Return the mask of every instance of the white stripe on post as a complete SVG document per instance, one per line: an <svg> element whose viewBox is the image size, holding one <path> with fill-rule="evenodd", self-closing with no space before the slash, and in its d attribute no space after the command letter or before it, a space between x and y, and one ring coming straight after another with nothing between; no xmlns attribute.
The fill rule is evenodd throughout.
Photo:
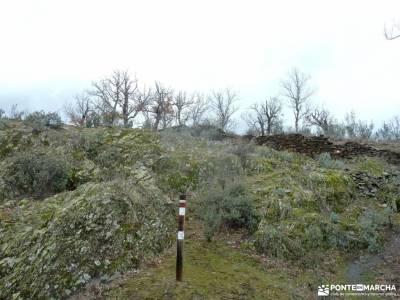
<svg viewBox="0 0 400 300"><path fill-rule="evenodd" d="M185 207L179 207L179 214L180 216L184 216L185 214Z"/></svg>
<svg viewBox="0 0 400 300"><path fill-rule="evenodd" d="M180 195L179 206L178 224L177 245L177 250L176 271L176 280L178 281L182 281L183 258L183 253L184 231L185 214L186 202L186 195L182 194L184 195Z"/></svg>

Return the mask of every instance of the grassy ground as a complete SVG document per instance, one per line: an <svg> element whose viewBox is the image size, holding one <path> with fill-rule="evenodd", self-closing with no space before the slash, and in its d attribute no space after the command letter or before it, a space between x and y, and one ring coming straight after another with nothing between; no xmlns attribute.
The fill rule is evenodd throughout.
<svg viewBox="0 0 400 300"><path fill-rule="evenodd" d="M185 242L184 255L184 280L180 282L175 282L175 247L173 247L136 274L125 278L116 284L107 285L102 287L103 293L86 293L82 299L98 298L107 299L317 299L317 286L322 284L379 283L396 283L395 273L399 266L395 253L399 238L395 236L390 242L386 251L377 255L366 254L353 257L345 257L336 252L328 252L316 257L317 268L292 265L280 260L258 255L246 247L238 235L219 236L216 241L209 243L204 241L195 234L191 234ZM395 264L390 264L387 260L391 258ZM382 299L378 297L371 297L367 299Z"/></svg>
<svg viewBox="0 0 400 300"><path fill-rule="evenodd" d="M317 255L316 264L320 266L317 270L311 265L307 267L292 264L285 261L257 254L251 247L242 233L221 233L211 242L206 242L202 236L198 225L192 223L184 247L184 280L176 283L175 276L175 246L168 250L160 257L150 263L135 275L127 277L116 284L111 284L101 287L94 293L86 293L84 298L127 299L311 299L315 298L318 285L323 284L326 280L330 282L345 282L341 279L346 278L346 261L336 252L329 252L322 255ZM99 289L104 291L99 293Z"/></svg>
<svg viewBox="0 0 400 300"><path fill-rule="evenodd" d="M120 286L107 292L105 298L112 299L278 299L297 298L307 298L311 296L310 291L290 279L291 274L286 270L267 262L263 262L256 258L237 249L223 241L215 241L210 243L198 241L188 239L185 244L184 278L183 282L175 282L175 254L172 250L166 254L161 264L150 268L144 271L139 275L129 279Z"/></svg>

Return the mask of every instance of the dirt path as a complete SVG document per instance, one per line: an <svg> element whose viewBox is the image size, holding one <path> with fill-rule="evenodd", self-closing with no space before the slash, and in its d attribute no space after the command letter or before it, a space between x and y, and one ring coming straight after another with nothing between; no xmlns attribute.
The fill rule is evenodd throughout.
<svg viewBox="0 0 400 300"><path fill-rule="evenodd" d="M375 254L367 254L360 257L348 265L347 276L349 283L372 283L370 284L378 283L395 284L400 285L400 233L397 233L392 235L389 241L385 244L384 249L381 253Z"/></svg>

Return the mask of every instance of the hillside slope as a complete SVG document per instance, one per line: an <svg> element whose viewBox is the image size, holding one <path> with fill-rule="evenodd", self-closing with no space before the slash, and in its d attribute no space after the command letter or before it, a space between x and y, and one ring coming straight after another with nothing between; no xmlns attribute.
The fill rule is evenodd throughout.
<svg viewBox="0 0 400 300"><path fill-rule="evenodd" d="M10 122L0 133L0 282L1 298L27 299L53 297L137 299L227 299L309 298L315 295L317 286L324 283L347 282L350 278L348 269L361 253L384 254L386 247L400 229L400 180L398 167L390 164L381 159L362 156L343 160L336 160L325 154L312 158L299 154L276 150L246 142L218 141L214 131L207 129L166 130L158 134L144 130L111 128L83 129L73 127L37 132L17 122ZM174 252L176 204L179 193L188 193L188 216L189 232L186 243L185 281L177 286L174 280ZM386 280L397 280L392 268L382 268ZM379 279L372 271L363 277L371 281Z"/></svg>

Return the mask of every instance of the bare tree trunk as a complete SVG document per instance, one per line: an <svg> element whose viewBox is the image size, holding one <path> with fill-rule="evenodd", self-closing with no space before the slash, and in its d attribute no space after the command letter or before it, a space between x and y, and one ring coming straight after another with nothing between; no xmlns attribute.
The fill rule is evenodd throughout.
<svg viewBox="0 0 400 300"><path fill-rule="evenodd" d="M164 87L157 81L155 84L155 90L153 94L153 102L150 109L150 112L153 116L155 121L154 122L153 128L156 132L159 129L160 121L163 126L163 129L167 127L172 119L174 112L172 104L172 90Z"/></svg>
<svg viewBox="0 0 400 300"><path fill-rule="evenodd" d="M264 136L266 132L269 136L271 134L274 128L280 124L282 106L280 101L278 97L273 97L266 101L261 105L257 104L252 105L250 108L253 114L248 115L248 123L252 126L259 127L262 136Z"/></svg>
<svg viewBox="0 0 400 300"><path fill-rule="evenodd" d="M188 96L186 92L180 91L174 98L173 104L176 109L175 116L176 123L180 126L186 124L190 116L190 110L189 112L190 107L194 104L194 95Z"/></svg>
<svg viewBox="0 0 400 300"><path fill-rule="evenodd" d="M225 89L227 90L216 92L214 91L211 96L211 106L216 116L216 120L218 127L224 131L228 129L233 125L233 121L232 116L238 109L235 105L235 103L238 99L236 94L229 89Z"/></svg>
<svg viewBox="0 0 400 300"><path fill-rule="evenodd" d="M306 118L309 112L309 107L308 103L311 96L313 95L314 91L308 87L310 77L306 75L297 69L295 68L290 71L288 78L281 83L284 91L284 94L288 99L293 111L295 122L295 131L298 132L299 130L300 121Z"/></svg>

